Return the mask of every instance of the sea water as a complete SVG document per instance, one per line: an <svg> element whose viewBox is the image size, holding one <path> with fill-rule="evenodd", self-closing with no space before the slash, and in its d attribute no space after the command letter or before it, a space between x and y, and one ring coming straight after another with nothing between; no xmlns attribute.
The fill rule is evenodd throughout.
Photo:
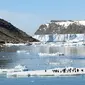
<svg viewBox="0 0 85 85"><path fill-rule="evenodd" d="M4 78L0 78L0 85L85 85L85 77L81 76L76 76L74 77L36 77L22 78L15 78L11 79L10 77L10 79Z"/></svg>
<svg viewBox="0 0 85 85"><path fill-rule="evenodd" d="M58 67L85 67L85 48L84 46L76 47L56 47L40 46L35 46L37 47L33 46L13 46L9 47L4 47L0 48L0 68L9 68L7 69L15 67L17 65L22 64L20 65L25 65L27 66L29 70L34 70L39 69L37 70L44 69L48 69ZM36 77L20 78L7 78L6 75L0 75L0 85L85 85L85 75L74 76L70 76L54 77ZM60 52L64 53L64 56L50 56L42 57L44 56L39 56L38 53L57 53L55 52Z"/></svg>

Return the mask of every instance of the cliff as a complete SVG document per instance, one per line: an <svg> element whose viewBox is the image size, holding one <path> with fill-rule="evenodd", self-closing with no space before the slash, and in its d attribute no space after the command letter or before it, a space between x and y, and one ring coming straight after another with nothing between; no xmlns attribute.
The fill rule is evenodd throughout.
<svg viewBox="0 0 85 85"><path fill-rule="evenodd" d="M39 35L52 34L80 34L85 33L85 20L73 20L75 21L71 20L51 20L49 23L40 25L39 29L35 32L35 35Z"/></svg>
<svg viewBox="0 0 85 85"><path fill-rule="evenodd" d="M10 43L8 42L15 43L23 43L24 41L24 43L28 41L29 42L35 42L39 41L35 39L28 35L24 32L11 24L11 23L6 21L2 19L0 19L0 43L4 43L6 42Z"/></svg>

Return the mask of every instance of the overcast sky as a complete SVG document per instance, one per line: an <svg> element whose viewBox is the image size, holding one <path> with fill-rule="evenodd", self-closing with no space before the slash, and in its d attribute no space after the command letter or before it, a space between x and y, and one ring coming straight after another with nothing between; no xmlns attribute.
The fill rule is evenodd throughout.
<svg viewBox="0 0 85 85"><path fill-rule="evenodd" d="M22 30L31 35L33 35L34 32L38 29L41 24L49 23L51 19L52 20L63 19L69 20L67 19L78 20L85 19L85 0L0 0L0 17L10 22L17 27Z"/></svg>

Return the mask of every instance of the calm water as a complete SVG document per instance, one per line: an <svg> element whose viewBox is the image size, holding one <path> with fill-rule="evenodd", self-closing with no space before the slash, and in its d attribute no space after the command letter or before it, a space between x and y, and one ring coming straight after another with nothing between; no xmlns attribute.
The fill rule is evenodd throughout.
<svg viewBox="0 0 85 85"><path fill-rule="evenodd" d="M17 46L14 46L10 47L6 47L0 48L0 68L12 68L17 65L19 64L26 65L30 70L43 69L47 69L57 67L64 67L68 66L81 67L85 67L85 47L58 47L42 46L21 46L15 47ZM85 76L81 75L83 76L79 76L63 77L37 77L21 78L7 78L4 76L0 75L0 85L10 85L8 84L13 85L85 85ZM60 52L66 54L63 56L54 56L50 57L52 56L43 57L38 55L38 53L57 53L55 52Z"/></svg>
<svg viewBox="0 0 85 85"><path fill-rule="evenodd" d="M8 79L4 78L0 79L0 85L85 85L85 77L79 76L77 77L52 77L48 78L50 77L46 78L41 78L37 77L29 78L21 78L17 79L19 78L12 79Z"/></svg>

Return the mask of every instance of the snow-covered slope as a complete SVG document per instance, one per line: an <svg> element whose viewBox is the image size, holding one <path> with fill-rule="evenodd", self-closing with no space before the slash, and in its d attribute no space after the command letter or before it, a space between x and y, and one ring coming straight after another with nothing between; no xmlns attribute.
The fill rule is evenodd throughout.
<svg viewBox="0 0 85 85"><path fill-rule="evenodd" d="M66 27L69 26L69 25L74 23L78 25L85 25L85 20L79 20L71 21L73 20L69 20L65 21L54 21L54 23L61 25ZM52 20L51 22L53 22Z"/></svg>
<svg viewBox="0 0 85 85"><path fill-rule="evenodd" d="M43 34L41 35L48 34L57 34L55 33L60 34L72 34L77 33L75 34L80 34L85 32L85 20L74 20L76 21L68 20L51 20L51 22L48 22L50 23L40 25L39 29L35 32L36 35L40 35Z"/></svg>

